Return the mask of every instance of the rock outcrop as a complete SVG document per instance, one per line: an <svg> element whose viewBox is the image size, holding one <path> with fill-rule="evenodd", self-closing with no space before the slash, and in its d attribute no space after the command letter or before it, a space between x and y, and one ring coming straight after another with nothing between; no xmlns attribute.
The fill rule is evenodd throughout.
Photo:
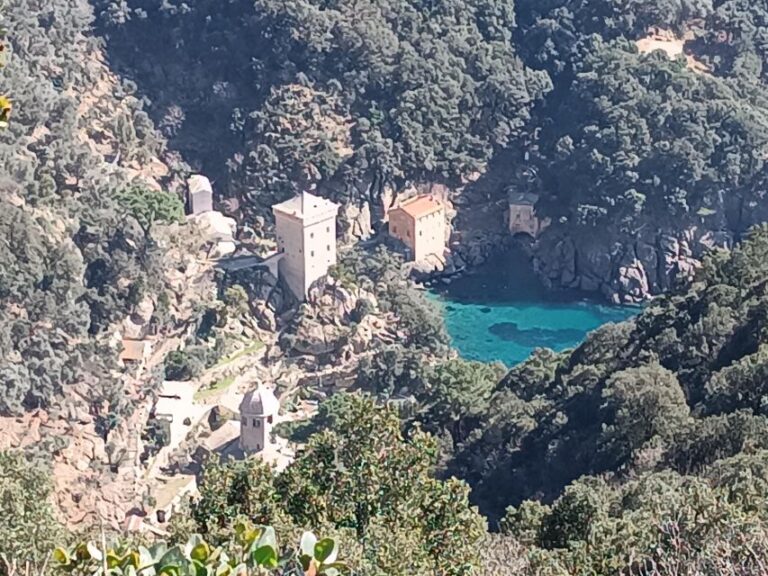
<svg viewBox="0 0 768 576"><path fill-rule="evenodd" d="M360 205L354 204L348 204L343 207L339 226L343 242L348 243L353 243L357 241L369 239L373 232L370 206L368 202L364 202Z"/></svg>
<svg viewBox="0 0 768 576"><path fill-rule="evenodd" d="M635 238L613 237L606 233L583 237L575 237L562 228L553 227L545 232L533 248L535 269L548 287L602 292L613 303L638 303L671 288L675 283L692 278L706 252L715 247L730 248L735 240L729 232L714 232L691 227L675 232L647 232Z"/></svg>
<svg viewBox="0 0 768 576"><path fill-rule="evenodd" d="M237 231L237 222L232 218L226 217L222 213L215 211L208 211L199 214L188 216L188 221L197 228L201 237L211 246L207 257L214 259L218 259L230 255L235 252L236 248L235 238Z"/></svg>
<svg viewBox="0 0 768 576"><path fill-rule="evenodd" d="M291 324L281 338L281 346L287 354L311 356L326 360L337 360L348 361L370 349L377 338L389 338L387 322L383 320L375 295L357 287L350 289L332 281L325 286L312 289L309 294L307 302L301 305Z"/></svg>

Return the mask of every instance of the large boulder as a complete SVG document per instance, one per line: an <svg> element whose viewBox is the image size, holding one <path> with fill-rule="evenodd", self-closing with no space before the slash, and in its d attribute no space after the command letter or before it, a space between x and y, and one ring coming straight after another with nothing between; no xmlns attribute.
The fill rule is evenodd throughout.
<svg viewBox="0 0 768 576"><path fill-rule="evenodd" d="M209 254L209 258L214 259L220 259L232 254L236 251L236 242L229 240L227 241L219 241L212 249Z"/></svg>
<svg viewBox="0 0 768 576"><path fill-rule="evenodd" d="M297 327L293 344L294 350L302 354L318 356L332 353L338 351L346 344L347 340L348 331L341 327L330 324L324 324L304 317Z"/></svg>
<svg viewBox="0 0 768 576"><path fill-rule="evenodd" d="M634 259L627 265L619 266L617 282L619 287L620 298L622 302L641 302L649 297L650 291L647 275L643 264L640 260Z"/></svg>
<svg viewBox="0 0 768 576"><path fill-rule="evenodd" d="M409 274L415 281L420 282L424 281L435 275L439 275L445 272L446 264L446 260L438 255L430 254L426 258L412 263L410 266Z"/></svg>
<svg viewBox="0 0 768 576"><path fill-rule="evenodd" d="M374 339L374 334L369 322L361 322L355 329L349 341L353 352L356 354L360 354L369 349Z"/></svg>
<svg viewBox="0 0 768 576"><path fill-rule="evenodd" d="M342 219L343 240L348 243L368 239L373 233L372 226L372 222L370 206L368 202L363 202L362 205L348 204L343 208Z"/></svg>
<svg viewBox="0 0 768 576"><path fill-rule="evenodd" d="M269 308L265 302L258 302L254 308L254 315L260 328L274 333L277 329L277 320L274 311Z"/></svg>
<svg viewBox="0 0 768 576"><path fill-rule="evenodd" d="M188 220L196 225L201 234L207 242L214 243L221 241L231 241L235 238L237 229L237 223L233 218L229 218L217 211L209 211L200 214L189 216Z"/></svg>

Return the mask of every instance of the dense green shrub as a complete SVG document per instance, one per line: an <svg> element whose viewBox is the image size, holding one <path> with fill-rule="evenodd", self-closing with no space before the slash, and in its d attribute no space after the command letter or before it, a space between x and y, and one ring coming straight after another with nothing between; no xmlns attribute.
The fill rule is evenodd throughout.
<svg viewBox="0 0 768 576"><path fill-rule="evenodd" d="M227 576L239 574L271 574L283 576L338 576L351 573L346 564L337 559L339 554L338 545L332 538L319 539L311 532L303 533L298 548L280 553L274 529L268 526L253 527L246 522L236 525L230 541L221 546L212 546L198 535L192 536L186 543L169 546L160 541L149 547L120 544L107 548L91 542L79 544L70 549L58 548L53 551L53 571L65 574L85 576L107 573L116 575L147 574L172 574L180 576L197 576L206 575Z"/></svg>

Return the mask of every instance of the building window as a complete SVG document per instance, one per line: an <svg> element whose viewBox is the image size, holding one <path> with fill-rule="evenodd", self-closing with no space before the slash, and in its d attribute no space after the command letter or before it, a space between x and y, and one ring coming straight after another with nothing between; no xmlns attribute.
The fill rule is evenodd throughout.
<svg viewBox="0 0 768 576"><path fill-rule="evenodd" d="M310 232L310 238L314 238L314 233L312 232Z"/></svg>
<svg viewBox="0 0 768 576"><path fill-rule="evenodd" d="M269 417L268 415L267 422L270 424L274 423L273 422L273 417L271 414Z"/></svg>
<svg viewBox="0 0 768 576"><path fill-rule="evenodd" d="M255 428L259 428L260 426L260 422L259 420L254 418L253 421L253 425Z"/></svg>
<svg viewBox="0 0 768 576"><path fill-rule="evenodd" d="M329 233L330 233L330 226L329 226L326 228L326 232Z"/></svg>
<svg viewBox="0 0 768 576"><path fill-rule="evenodd" d="M327 251L330 252L331 250L331 246L329 243L327 246Z"/></svg>
<svg viewBox="0 0 768 576"><path fill-rule="evenodd" d="M310 253L310 256L313 257L314 257L315 253L314 255L314 251L313 249Z"/></svg>
<svg viewBox="0 0 768 576"><path fill-rule="evenodd" d="M423 231L420 230L419 232L419 236L422 236L423 235Z"/></svg>

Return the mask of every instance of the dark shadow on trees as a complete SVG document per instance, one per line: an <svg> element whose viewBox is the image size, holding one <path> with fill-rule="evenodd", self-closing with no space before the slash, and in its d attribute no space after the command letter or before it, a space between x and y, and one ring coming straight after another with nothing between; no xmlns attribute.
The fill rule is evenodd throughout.
<svg viewBox="0 0 768 576"><path fill-rule="evenodd" d="M144 0L129 0L121 9L107 0L94 0L97 17L97 32L104 38L110 65L126 83L135 83L138 96L146 100L146 109L157 126L167 138L171 149L179 152L194 171L202 171L219 182L220 191L227 175L227 161L243 149L243 130L248 112L258 108L274 82L292 76L290 61L277 55L278 45L273 39L261 37L253 23L254 15L253 3L247 0L219 1L206 0L190 4Z"/></svg>

